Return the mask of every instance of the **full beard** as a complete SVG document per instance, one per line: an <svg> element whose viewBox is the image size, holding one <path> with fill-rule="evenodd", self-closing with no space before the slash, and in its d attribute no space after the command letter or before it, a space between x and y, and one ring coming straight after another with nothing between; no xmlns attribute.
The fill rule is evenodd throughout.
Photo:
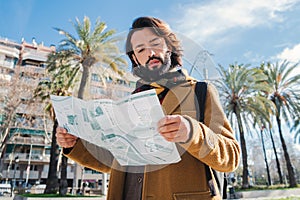
<svg viewBox="0 0 300 200"><path fill-rule="evenodd" d="M150 82L154 82L162 78L162 75L169 71L169 70L171 66L171 62L170 55L167 53L163 59L159 57L153 57L148 60L147 63L149 63L149 61L155 58L156 59L160 60L162 64L160 67L151 69L150 70L146 63L146 66L142 66L139 62L138 66L133 68L133 74L139 77L145 81Z"/></svg>

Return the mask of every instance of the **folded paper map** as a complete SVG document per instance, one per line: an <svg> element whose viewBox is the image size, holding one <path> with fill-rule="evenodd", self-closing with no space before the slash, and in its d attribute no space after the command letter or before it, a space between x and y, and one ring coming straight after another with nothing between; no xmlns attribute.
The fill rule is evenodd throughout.
<svg viewBox="0 0 300 200"><path fill-rule="evenodd" d="M151 164L166 164L180 162L180 157L175 144L167 141L157 132L157 122L164 117L164 114L156 94L155 90L149 90L143 92L137 93L117 101L109 99L101 99L86 101L70 96L57 96L51 95L52 102L59 125L67 129L68 132L80 138L110 151L120 164L124 166L127 165L139 166Z"/></svg>

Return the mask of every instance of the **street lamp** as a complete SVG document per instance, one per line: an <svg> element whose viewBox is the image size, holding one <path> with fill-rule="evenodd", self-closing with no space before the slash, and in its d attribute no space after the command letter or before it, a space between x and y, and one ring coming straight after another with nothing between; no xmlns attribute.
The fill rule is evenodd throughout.
<svg viewBox="0 0 300 200"><path fill-rule="evenodd" d="M14 190L14 189L16 185L16 169L17 165L19 162L19 158L17 155L14 160L15 162L14 169L13 180L12 191L13 194Z"/></svg>

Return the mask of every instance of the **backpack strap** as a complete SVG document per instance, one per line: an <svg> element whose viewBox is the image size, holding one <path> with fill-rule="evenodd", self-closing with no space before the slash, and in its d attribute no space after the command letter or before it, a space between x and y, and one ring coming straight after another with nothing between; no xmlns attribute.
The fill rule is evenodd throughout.
<svg viewBox="0 0 300 200"><path fill-rule="evenodd" d="M205 105L207 89L207 82L197 82L195 88L195 93L196 95L195 100L196 104L195 102L197 113L197 117L198 121L204 123L204 117ZM216 190L213 183L213 180L211 172L210 167L204 163L206 176L211 193L211 196L215 196L217 195Z"/></svg>
<svg viewBox="0 0 300 200"><path fill-rule="evenodd" d="M195 100L196 104L197 116L198 121L204 123L204 115L205 105L207 89L207 83L205 82L197 82L195 88L196 99Z"/></svg>

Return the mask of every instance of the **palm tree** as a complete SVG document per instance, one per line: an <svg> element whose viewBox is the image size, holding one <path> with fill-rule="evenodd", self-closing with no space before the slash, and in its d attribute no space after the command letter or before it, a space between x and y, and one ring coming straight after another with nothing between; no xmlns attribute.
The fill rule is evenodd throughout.
<svg viewBox="0 0 300 200"><path fill-rule="evenodd" d="M220 93L224 99L225 107L225 111L232 124L237 124L239 132L240 140L240 144L242 152L243 175L242 188L249 188L249 184L248 179L249 174L248 169L247 152L245 136L245 130L252 130L253 119L257 116L266 116L265 110L269 107L265 105L270 105L268 99L260 95L257 95L257 91L268 91L268 86L264 82L267 78L259 69L253 68L248 68L248 66L235 64L229 66L227 70L220 65L219 66L219 70L221 79L217 81L217 86L219 87Z"/></svg>
<svg viewBox="0 0 300 200"><path fill-rule="evenodd" d="M264 128L261 128L261 132L260 133L261 139L263 150L263 151L265 162L267 172L268 182L268 186L272 185L270 173L268 162L266 152L265 146L264 135L263 137L264 133L263 132Z"/></svg>
<svg viewBox="0 0 300 200"><path fill-rule="evenodd" d="M272 147L274 152L276 162L277 170L278 175L280 184L283 184L283 179L282 175L281 168L279 160L278 155L276 148L274 139L272 130L270 127L269 131L270 137L272 143Z"/></svg>
<svg viewBox="0 0 300 200"><path fill-rule="evenodd" d="M264 135L263 135L265 131L270 130L270 135L276 159L277 167L280 181L282 181L282 177L281 173L280 166L274 141L273 136L271 133L272 125L273 127L272 120L271 121L272 117L276 113L276 109L275 105L272 101L268 101L268 103L267 104L263 104L261 109L265 111L262 115L254 116L254 122L253 126L258 125L258 126L260 130L260 136L262 143L263 150L268 180L268 185L271 185L271 178L268 164L267 159L264 140ZM271 88L269 84L266 85L268 85L267 89L269 90L265 91L257 91L257 95L259 95L265 98L268 98L268 95L272 88ZM259 68L263 73L264 68L261 66Z"/></svg>
<svg viewBox="0 0 300 200"><path fill-rule="evenodd" d="M300 144L300 119L299 119L295 121L293 127L292 126L291 131L295 131L294 142Z"/></svg>
<svg viewBox="0 0 300 200"><path fill-rule="evenodd" d="M71 94L69 90L73 83L72 81L76 75L76 71L67 71L64 73L57 74L53 67L53 62L65 69L65 65L62 64L62 61L55 60L55 53L49 55L47 60L48 66L47 64L48 71L50 79L45 79L40 82L35 92L35 96L41 98L42 101L47 102L46 109L50 116L53 122L52 135L49 170L48 175L45 193L49 194L53 193L57 193L58 185L57 167L59 154L59 148L56 142L56 130L58 123L56 119L54 110L49 100L50 98L50 94L61 96L66 96ZM66 178L61 177L60 183L60 194L64 195L67 193L61 193L61 191L66 191L67 186L67 182ZM65 161L64 155L62 160ZM61 170L64 172L64 169ZM61 174L64 175L64 173Z"/></svg>
<svg viewBox="0 0 300 200"><path fill-rule="evenodd" d="M283 178L281 170L281 166L279 161L278 154L277 152L275 143L273 135L274 134L272 130L273 124L273 123L274 122L270 121L266 124L264 124L264 127L269 130L270 140L271 138L272 147L274 152L276 164L277 170L279 181L280 184L283 184ZM264 71L265 74L266 67L264 63L263 62L260 66L260 69ZM270 112L270 118L268 119L271 119L271 116L276 114L276 112ZM266 91L264 94L265 95L269 95ZM273 87L270 84L268 85L271 87ZM274 105L275 107L275 104Z"/></svg>
<svg viewBox="0 0 300 200"><path fill-rule="evenodd" d="M271 114L275 114L276 110L275 105L271 102L273 101L268 101L268 104L263 104L261 109L265 111L267 111L261 115L253 116L254 118L254 122L253 126L257 125L259 127L260 131L259 137L260 137L262 145L263 152L265 163L267 174L267 181L268 179L267 185L269 186L272 184L269 167L268 162L265 145L264 134L266 127L272 127L271 118ZM269 93L265 91L258 91L258 95L260 95L266 98L269 96L265 95ZM262 106L260 105L258 104L258 106Z"/></svg>
<svg viewBox="0 0 300 200"><path fill-rule="evenodd" d="M282 118L290 127L290 121L295 122L299 120L300 112L300 99L299 90L300 78L300 74L294 73L294 70L298 67L298 63L292 64L286 61L281 62L283 63L276 62L275 64L267 63L264 72L268 77L268 84L272 87L272 91L270 96L271 100L275 105L277 109L276 118L280 139L285 159L288 172L289 182L289 187L296 187L297 185L294 170L290 158L284 137L282 131Z"/></svg>
<svg viewBox="0 0 300 200"><path fill-rule="evenodd" d="M97 20L93 31L91 31L91 24L89 18L85 16L82 24L76 17L76 23L72 23L78 35L78 39L69 33L59 28L55 28L59 33L65 36L58 46L57 51L49 56L47 62L47 68L51 75L52 79L50 83L52 94L61 95L66 95L65 91L74 91L78 81L80 85L77 96L82 99L85 97L83 92L88 92L88 84L90 80L91 70L96 64L100 63L100 67L110 67L116 72L122 75L123 71L118 68L118 66L125 65L126 61L120 58L120 53L116 42L120 39L112 37L116 31L110 30L105 32L106 24ZM54 127L52 135L52 146L53 152L51 152L51 157L53 153L53 159L50 160L50 165L48 177L48 182L45 193L52 193L56 190L52 189L57 187L57 177L53 177L53 181L51 183L51 177L50 173L55 173L57 169L57 155L55 149L57 149L56 139L55 135L56 131L56 127ZM62 169L62 175L64 175L65 169ZM102 74L98 74L102 78ZM57 125L59 124L55 123L53 124Z"/></svg>
<svg viewBox="0 0 300 200"><path fill-rule="evenodd" d="M88 89L87 89L90 78L91 73L90 72L92 67L97 63L101 63L110 67L115 71L122 75L123 71L118 68L118 66L126 64L126 61L120 57L120 53L118 47L115 43L121 38L117 38L111 37L115 34L115 30L110 30L105 32L106 26L104 22L97 20L93 31L91 31L91 26L90 19L85 16L82 24L76 17L76 23L72 23L78 35L78 39L69 33L59 28L55 28L58 32L66 37L66 38L62 40L60 44L59 44L57 57L65 58L67 62L72 64L72 69L77 70L80 68L82 71L79 89L78 94L78 98L84 99L84 92L88 92Z"/></svg>

